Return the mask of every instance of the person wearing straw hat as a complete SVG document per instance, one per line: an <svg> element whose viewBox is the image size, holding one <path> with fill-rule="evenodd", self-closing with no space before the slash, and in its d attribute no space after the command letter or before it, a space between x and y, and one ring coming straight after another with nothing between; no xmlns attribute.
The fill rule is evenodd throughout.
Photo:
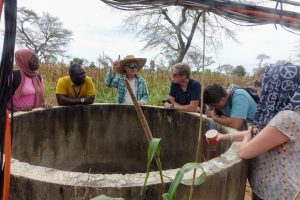
<svg viewBox="0 0 300 200"><path fill-rule="evenodd" d="M147 60L146 58L137 58L133 55L127 55L123 60L117 59L113 64L112 68L107 72L106 77L105 83L108 87L117 88L118 93L117 98L117 103L128 104L134 104L127 89L125 83L125 79L128 79L131 87L139 104L140 105L144 105L148 103L149 97L149 91L145 79L136 74L142 69L145 64Z"/></svg>

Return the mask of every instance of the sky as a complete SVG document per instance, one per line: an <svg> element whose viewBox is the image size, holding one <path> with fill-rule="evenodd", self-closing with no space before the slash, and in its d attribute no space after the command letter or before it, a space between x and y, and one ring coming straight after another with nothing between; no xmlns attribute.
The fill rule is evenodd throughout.
<svg viewBox="0 0 300 200"><path fill-rule="evenodd" d="M18 7L24 6L33 10L38 13L47 12L51 15L59 18L65 28L73 31L73 39L68 48L68 54L72 57L86 58L87 60L95 62L99 55L103 53L113 58L117 58L119 54L122 58L129 54L132 54L138 57L147 57L149 62L156 54L157 50L153 50L141 51L143 45L134 34L121 31L122 21L124 17L124 13L120 11L108 6L99 0L89 0L85 1L73 0L44 0L40 1L34 0L18 0ZM208 54L213 57L215 63L210 67L213 71L217 66L225 64L230 64L234 66L241 65L245 67L248 72L252 72L253 68L257 67L258 60L255 58L260 54L267 54L271 58L265 62L275 62L278 60L286 60L290 59L295 60L295 56L298 52L296 50L296 44L300 45L300 36L289 32L278 26L276 30L275 25L263 25L259 26L254 26L250 28L242 28L237 33L237 37L240 43L236 43L231 40L224 40L222 49L215 54ZM300 12L300 7L293 7L293 10ZM68 63L69 59L64 61Z"/></svg>

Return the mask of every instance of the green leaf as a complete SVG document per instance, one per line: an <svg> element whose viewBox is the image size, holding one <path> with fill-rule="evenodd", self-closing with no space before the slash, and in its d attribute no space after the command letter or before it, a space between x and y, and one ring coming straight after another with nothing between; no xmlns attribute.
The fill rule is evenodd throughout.
<svg viewBox="0 0 300 200"><path fill-rule="evenodd" d="M103 195L99 195L101 196L98 196L90 200L125 200L122 198L114 198Z"/></svg>
<svg viewBox="0 0 300 200"><path fill-rule="evenodd" d="M141 196L143 196L146 184L149 177L150 168L152 161L156 154L156 160L158 168L160 172L160 175L163 182L162 175L162 168L161 163L159 157L161 145L161 139L159 138L154 138L150 141L148 149L147 164L147 171L146 176L143 187L142 188L141 192Z"/></svg>
<svg viewBox="0 0 300 200"><path fill-rule="evenodd" d="M194 186L195 185L199 185L206 181L206 174L203 167L202 167L200 163L187 163L178 171L174 179L169 188L168 193L164 194L163 195L163 200L175 200L176 198L176 193L178 185L181 183L185 185L192 185L192 179L183 179L184 175L185 174L193 169L201 169L202 171L201 175L195 178Z"/></svg>

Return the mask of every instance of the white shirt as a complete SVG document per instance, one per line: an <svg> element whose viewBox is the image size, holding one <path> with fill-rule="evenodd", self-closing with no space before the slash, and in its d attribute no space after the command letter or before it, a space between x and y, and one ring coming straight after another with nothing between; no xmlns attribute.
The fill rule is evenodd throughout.
<svg viewBox="0 0 300 200"><path fill-rule="evenodd" d="M124 104L133 104L133 102L130 95L128 90L126 90L124 101ZM136 97L136 83L135 85L136 78L135 78L131 80L129 80L129 82L130 86L133 92L135 97Z"/></svg>

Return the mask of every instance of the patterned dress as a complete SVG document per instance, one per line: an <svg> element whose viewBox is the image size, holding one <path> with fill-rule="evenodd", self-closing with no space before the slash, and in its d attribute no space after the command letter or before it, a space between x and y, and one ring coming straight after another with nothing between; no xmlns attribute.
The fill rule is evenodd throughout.
<svg viewBox="0 0 300 200"><path fill-rule="evenodd" d="M251 186L255 194L259 197L265 200L293 200L300 188L300 66L296 66L289 63L283 64L271 65L266 68L262 84L262 90L260 99L257 108L254 120L254 126L258 129L254 136L260 132L265 126L270 125L274 127L289 138L289 141L265 153L258 156L250 161L249 180Z"/></svg>
<svg viewBox="0 0 300 200"><path fill-rule="evenodd" d="M254 193L261 198L265 200L293 200L300 188L300 112L285 110L278 113L268 124L274 127L290 139L287 143L281 145L274 149L251 160L251 171L249 175L249 181Z"/></svg>

